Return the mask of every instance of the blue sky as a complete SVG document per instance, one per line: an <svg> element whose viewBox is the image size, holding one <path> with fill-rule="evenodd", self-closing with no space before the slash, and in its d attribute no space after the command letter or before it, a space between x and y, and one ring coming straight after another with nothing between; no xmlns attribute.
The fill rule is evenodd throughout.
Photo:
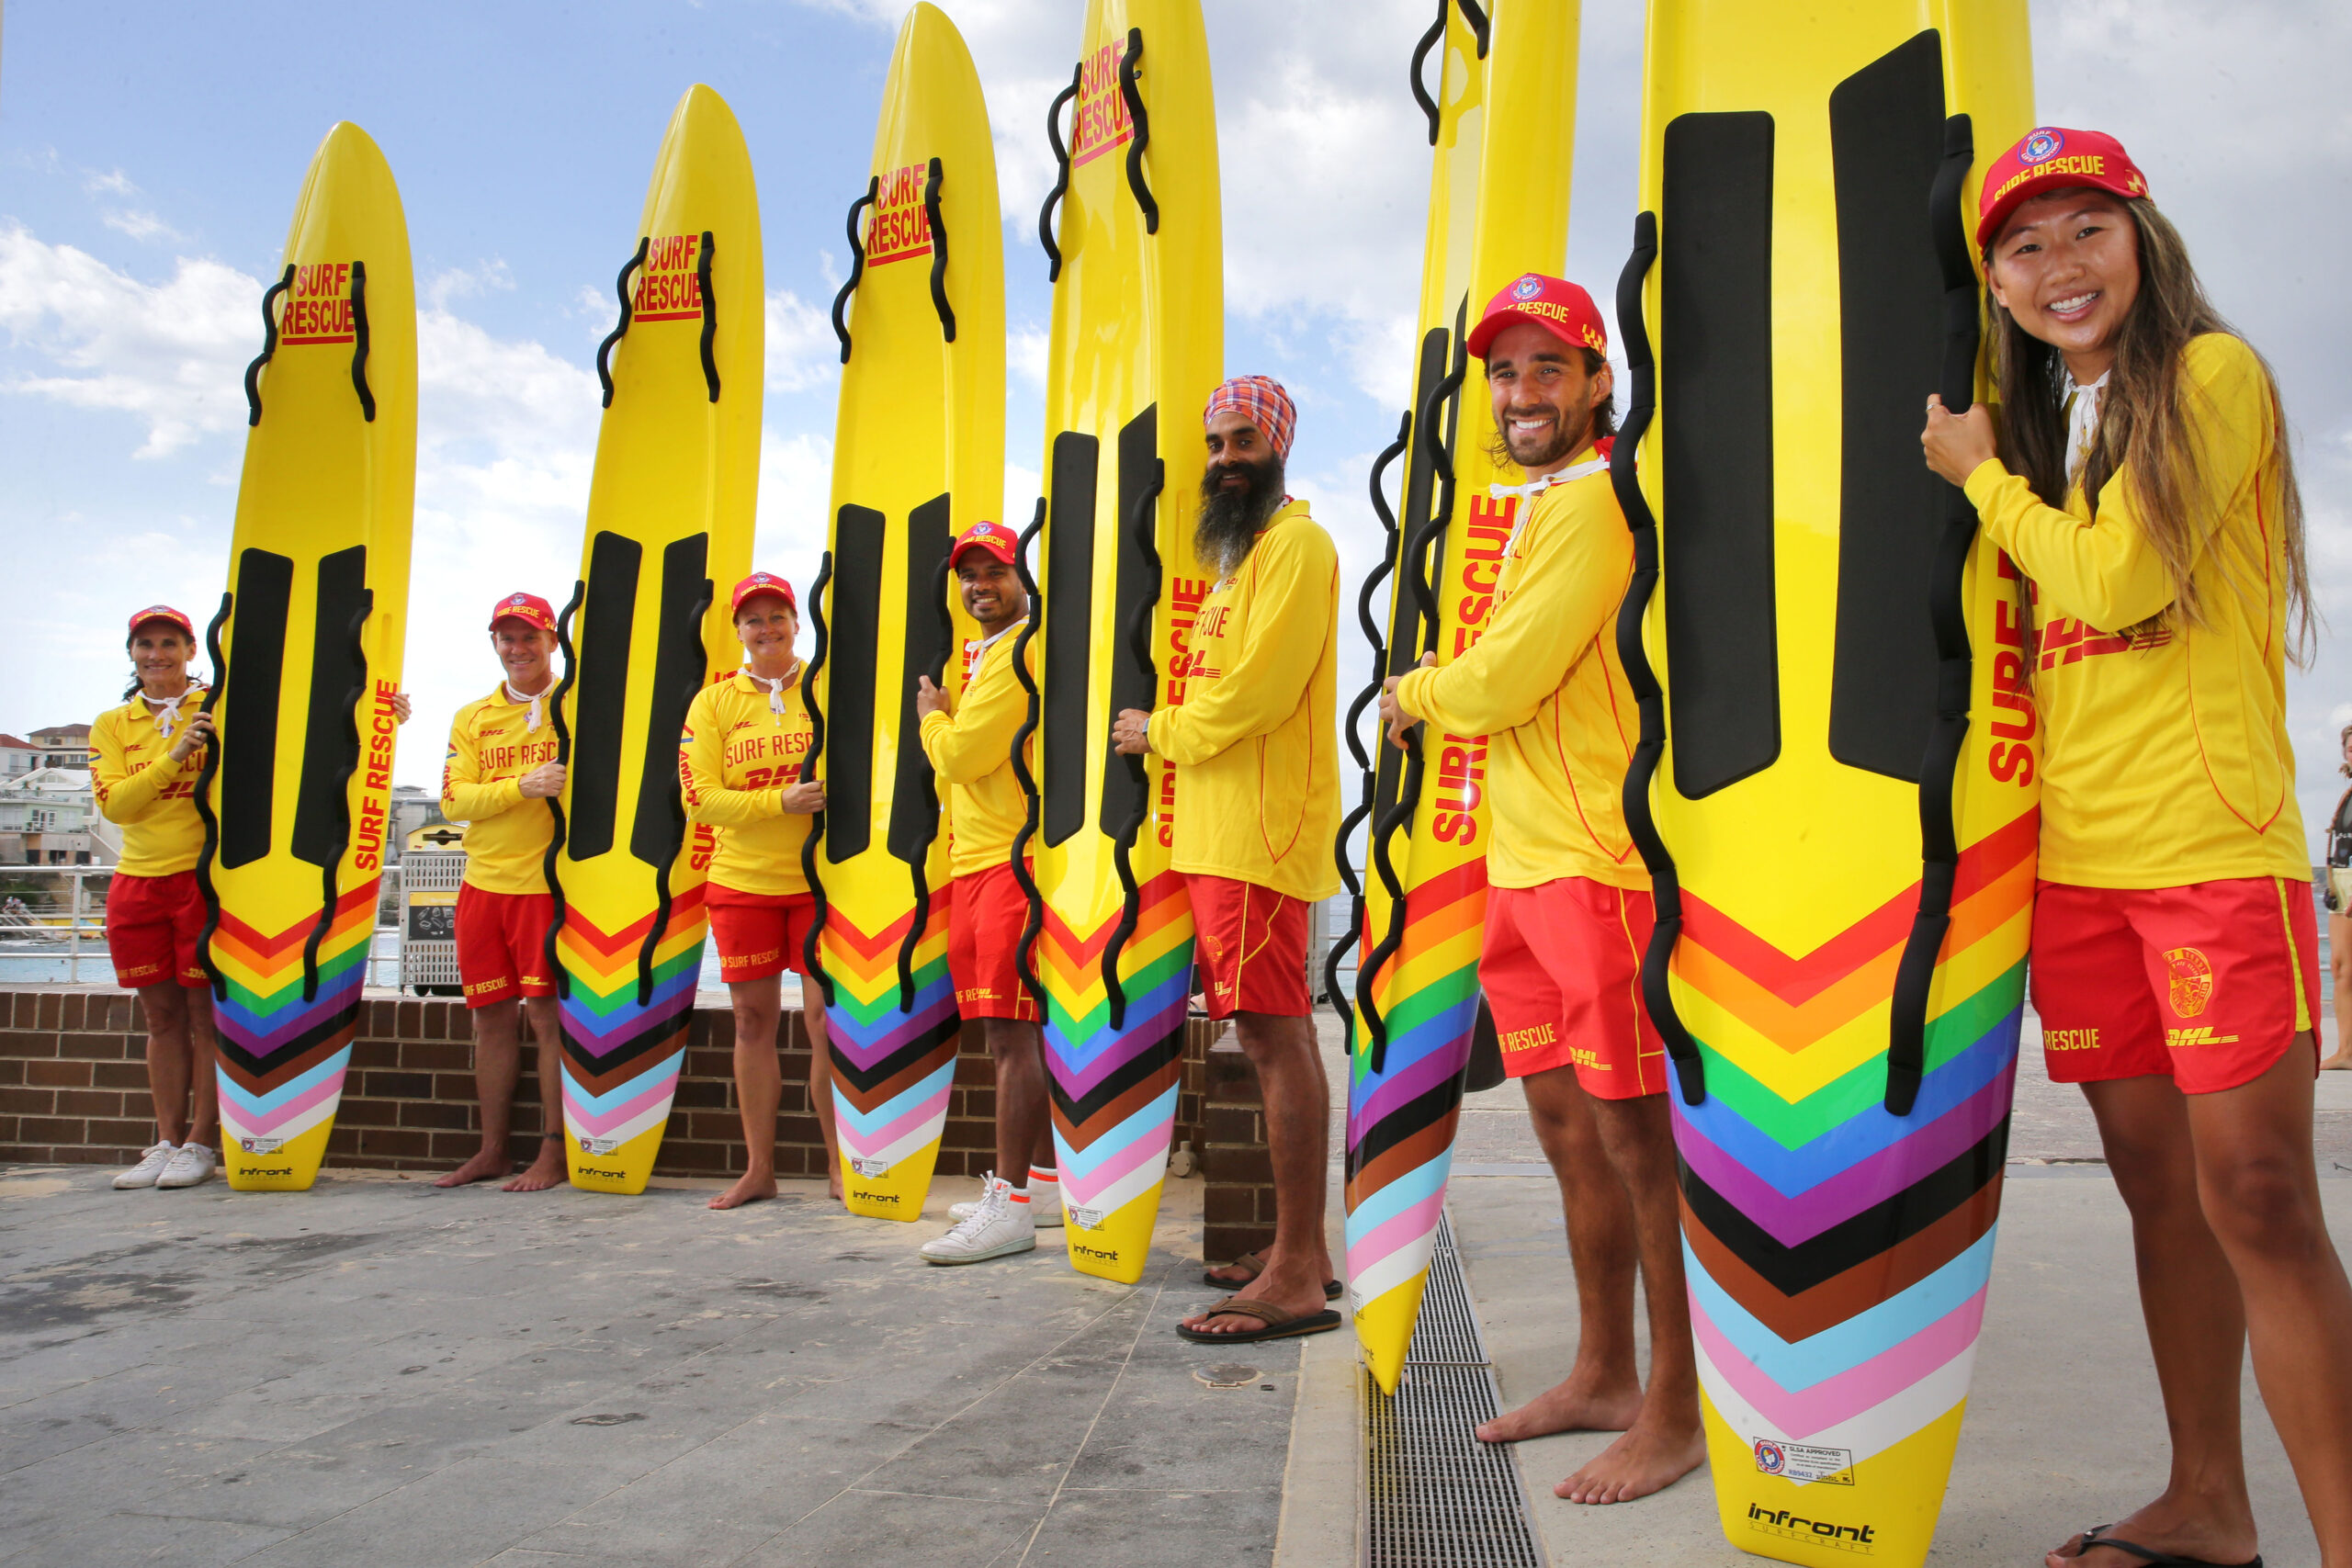
<svg viewBox="0 0 2352 1568"><path fill-rule="evenodd" d="M258 344L257 304L310 153L334 119L354 118L381 143L401 186L416 265L424 379L411 682L421 710L400 757L402 782L433 783L447 715L496 679L479 633L481 604L514 585L560 596L574 569L598 410L591 366L663 123L682 90L700 79L725 95L744 126L760 182L770 305L760 564L805 581L821 542L836 364L825 312L846 260L841 217L863 182L898 0L638 0L633 5L146 5L12 0L0 40L0 550L13 569L0 655L0 731L88 718L121 690L120 615L159 598L201 612L219 597L244 425L237 375ZM2254 0L2218 16L2187 0L2042 0L2032 6L2041 118L2120 134L2184 230L2220 304L2275 361L2300 435L2317 574L2333 619L2352 629L2352 310L2339 282L2352 186L2352 22L2339 5ZM1227 368L1282 376L1304 409L1292 477L1361 572L1375 538L1363 477L1402 407L1429 162L1403 70L1429 0L1204 0L1218 93L1227 246ZM947 6L974 51L997 128L1012 339L1007 489L1017 519L1035 492L1046 288L1033 222L1049 173L1041 117L1075 52L1080 0L973 0ZM1641 6L1587 6L1569 272L1606 299L1633 219ZM2332 637L2312 673L2290 678L2307 818L2333 804L2335 728L2352 717L2352 676Z"/></svg>

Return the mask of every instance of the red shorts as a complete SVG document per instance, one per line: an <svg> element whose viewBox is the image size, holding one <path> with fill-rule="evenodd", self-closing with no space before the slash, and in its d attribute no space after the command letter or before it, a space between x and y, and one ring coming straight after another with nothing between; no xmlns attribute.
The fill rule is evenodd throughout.
<svg viewBox="0 0 2352 1568"><path fill-rule="evenodd" d="M2319 993L2316 920L2309 886L2295 878L2253 877L2145 890L2106 889L2042 882L2037 887L2030 950L2031 997L2041 1019L2047 1075L2055 1082L2082 1082L2168 1074L2184 1094L2234 1089L2258 1077L2280 1061L2299 1033L2312 1029Z"/></svg>
<svg viewBox="0 0 2352 1568"><path fill-rule="evenodd" d="M815 919L814 894L759 895L741 892L709 883L705 897L714 939L718 949L722 979L729 985L778 976L787 968L807 977L806 942Z"/></svg>
<svg viewBox="0 0 2352 1568"><path fill-rule="evenodd" d="M1222 1020L1240 1011L1286 1017L1307 1017L1312 1011L1306 974L1308 903L1258 885L1205 874L1183 874L1195 931L1194 956L1210 1018Z"/></svg>
<svg viewBox="0 0 2352 1568"><path fill-rule="evenodd" d="M119 873L111 878L105 911L106 941L119 986L133 989L172 982L190 990L209 984L198 958L207 911L193 870L153 877Z"/></svg>
<svg viewBox="0 0 2352 1568"><path fill-rule="evenodd" d="M1617 888L1587 878L1569 875L1530 888L1489 887L1478 976L1494 1018L1507 1076L1518 1077L1573 1066L1580 1088L1598 1099L1623 1100L1662 1092L1668 1082L1664 1045L1640 1000L1640 967L1655 920L1649 892Z"/></svg>
<svg viewBox="0 0 2352 1568"><path fill-rule="evenodd" d="M461 883L455 913L457 955L466 1007L481 1008L524 997L551 997L555 989L546 955L546 941L554 908L551 894L501 894Z"/></svg>
<svg viewBox="0 0 2352 1568"><path fill-rule="evenodd" d="M955 878L950 887L949 945L948 961L959 1014L966 1019L1037 1020L1035 1001L1020 976L1016 953L1030 913L1027 899L1010 863L992 866Z"/></svg>

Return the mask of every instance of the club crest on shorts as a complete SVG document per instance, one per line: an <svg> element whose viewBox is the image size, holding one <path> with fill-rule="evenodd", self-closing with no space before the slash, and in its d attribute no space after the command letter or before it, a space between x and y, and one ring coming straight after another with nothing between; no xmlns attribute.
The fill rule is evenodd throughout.
<svg viewBox="0 0 2352 1568"><path fill-rule="evenodd" d="M2185 1019L2199 1016L2210 1003L2214 987L2211 966L2203 953L2191 946L2169 950L2164 954L2169 975L2169 1006L2177 1015Z"/></svg>

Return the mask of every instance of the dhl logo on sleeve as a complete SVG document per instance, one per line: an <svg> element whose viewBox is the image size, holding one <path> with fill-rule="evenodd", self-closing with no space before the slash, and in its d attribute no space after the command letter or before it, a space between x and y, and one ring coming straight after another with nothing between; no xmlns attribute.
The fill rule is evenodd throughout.
<svg viewBox="0 0 2352 1568"><path fill-rule="evenodd" d="M932 254L932 232L924 196L928 181L928 160L885 173L881 177L877 197L868 222L866 240L866 263L870 266Z"/></svg>
<svg viewBox="0 0 2352 1568"><path fill-rule="evenodd" d="M1120 69L1126 40L1120 37L1103 44L1081 62L1074 118L1070 162L1075 167L1132 140L1133 126L1120 85Z"/></svg>
<svg viewBox="0 0 2352 1568"><path fill-rule="evenodd" d="M296 266L292 283L285 298L280 322L280 345L353 344L356 337L356 320L350 298L351 262L320 262Z"/></svg>
<svg viewBox="0 0 2352 1568"><path fill-rule="evenodd" d="M649 243L645 265L635 288L632 301L633 320L638 322L700 319L704 303L699 276L702 241L699 233L656 236Z"/></svg>

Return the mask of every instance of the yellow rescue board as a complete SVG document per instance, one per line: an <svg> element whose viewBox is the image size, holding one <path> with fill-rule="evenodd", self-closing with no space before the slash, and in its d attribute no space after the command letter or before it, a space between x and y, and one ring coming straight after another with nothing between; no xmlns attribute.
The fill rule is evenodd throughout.
<svg viewBox="0 0 2352 1568"><path fill-rule="evenodd" d="M701 685L731 676L739 657L725 594L749 570L756 500L763 369L763 277L757 198L749 156L733 113L711 88L693 86L669 121L628 259L619 274L620 321L598 353L606 398L588 504L580 587L563 619L567 665L556 706L559 741L569 765L550 870L560 911L554 943L562 1023L564 1121L571 1181L583 1190L642 1192L657 1156L680 1069L707 931L704 885L715 841L707 827L688 830L680 796L677 746L688 704Z"/></svg>
<svg viewBox="0 0 2352 1568"><path fill-rule="evenodd" d="M222 736L198 791L209 831L198 874L210 908L206 962L214 982L224 1173L237 1190L305 1190L314 1182L332 1131L365 983L388 829L413 501L416 356L410 250L398 191L381 152L356 125L334 126L312 159L286 242L284 271L263 298L266 346L246 373L250 423L232 547L229 591L210 631L220 679L211 697Z"/></svg>
<svg viewBox="0 0 2352 1568"><path fill-rule="evenodd" d="M960 693L964 660L949 657L978 630L949 587L945 567L950 539L981 519L998 520L1003 489L1005 335L1001 221L991 135L978 79L960 34L935 6L917 3L901 27L886 85L866 194L852 209L856 259L835 309L843 344L826 580L814 607L821 641L811 661L812 711L822 719L819 766L831 803L808 858L820 903L824 998L846 1205L854 1213L909 1221L919 1219L936 1161L953 1087L960 1024L947 964L948 847L938 789L920 743L914 682L924 674Z"/></svg>
<svg viewBox="0 0 2352 1568"><path fill-rule="evenodd" d="M1652 0L1644 129L1641 223L1618 310L1634 394L1614 474L1638 541L1634 602L1647 616L1629 668L1639 696L1652 670L1663 683L1664 739L1636 753L1628 812L1658 875L1658 933L1645 992L1675 1060L1674 1108L1693 1322L1717 1497L1726 1538L1744 1550L1803 1564L1923 1562L1951 1467L1990 1269L2022 1000L2039 801L2013 576L1958 492L1923 469L1917 439L1928 395L1983 396L1973 248L1973 150L2007 146L2031 125L2025 0L1849 0L1796 13L1716 0Z"/></svg>
<svg viewBox="0 0 2352 1568"><path fill-rule="evenodd" d="M1447 24L1413 386L1416 397L1394 454L1406 459L1402 502L1390 542L1387 639L1374 649L1385 673L1402 673L1430 650L1448 664L1476 642L1492 610L1494 572L1525 498L1489 492L1525 477L1491 452L1494 429L1480 367L1469 359L1463 340L1487 299L1522 273L1559 274L1566 253L1580 7L1555 0L1503 0L1483 38L1454 6ZM1410 757L1382 742L1360 811L1368 846L1351 1062L1346 1195L1350 1304L1367 1366L1393 1393L1413 1333L1446 1190L1463 1075L1480 1002L1476 966L1486 901L1485 738L1426 733Z"/></svg>
<svg viewBox="0 0 2352 1568"><path fill-rule="evenodd" d="M1197 0L1089 0L1065 136L1057 102L1053 134L1063 175L1040 226L1055 247L1056 281L1046 386L1040 769L1035 869L1044 905L1030 955L1046 995L1046 1040L1070 1261L1078 1270L1129 1283L1140 1278L1154 1229L1173 1122L1192 958L1193 920L1181 882L1167 867L1179 799L1164 762L1113 756L1108 733L1114 710L1182 702L1181 650L1210 583L1190 546L1204 459L1198 416L1222 375L1222 260L1217 151L1208 57Z"/></svg>

